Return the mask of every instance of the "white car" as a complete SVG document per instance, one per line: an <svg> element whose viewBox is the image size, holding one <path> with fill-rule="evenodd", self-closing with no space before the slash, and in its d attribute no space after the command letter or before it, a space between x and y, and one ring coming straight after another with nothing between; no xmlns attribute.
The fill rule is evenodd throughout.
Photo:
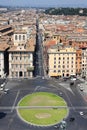
<svg viewBox="0 0 87 130"><path fill-rule="evenodd" d="M9 93L9 89L5 89L4 92L4 93L8 94L6 93Z"/></svg>
<svg viewBox="0 0 87 130"><path fill-rule="evenodd" d="M4 87L5 85L5 83L1 84L1 87Z"/></svg>
<svg viewBox="0 0 87 130"><path fill-rule="evenodd" d="M80 90L83 91L84 89L84 87L82 86L80 86Z"/></svg>
<svg viewBox="0 0 87 130"><path fill-rule="evenodd" d="M81 116L84 115L84 114L81 110L79 113Z"/></svg>
<svg viewBox="0 0 87 130"><path fill-rule="evenodd" d="M3 88L0 88L0 91L3 91Z"/></svg>
<svg viewBox="0 0 87 130"><path fill-rule="evenodd" d="M76 78L71 78L71 81L76 81Z"/></svg>

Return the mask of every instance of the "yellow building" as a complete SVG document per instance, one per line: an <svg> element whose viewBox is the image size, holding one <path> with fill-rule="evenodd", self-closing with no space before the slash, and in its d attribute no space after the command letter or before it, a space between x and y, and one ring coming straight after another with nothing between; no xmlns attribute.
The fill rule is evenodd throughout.
<svg viewBox="0 0 87 130"><path fill-rule="evenodd" d="M53 46L52 47L48 49L48 75L52 77L59 76L59 77L63 76L63 77L65 76L69 76L73 74L74 76L76 73L76 51L75 49L71 47L67 47L63 48L62 46L55 45Z"/></svg>

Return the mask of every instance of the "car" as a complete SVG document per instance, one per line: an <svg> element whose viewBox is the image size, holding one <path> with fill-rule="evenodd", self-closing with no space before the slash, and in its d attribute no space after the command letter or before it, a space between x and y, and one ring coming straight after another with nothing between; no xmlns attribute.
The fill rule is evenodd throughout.
<svg viewBox="0 0 87 130"><path fill-rule="evenodd" d="M0 88L0 91L3 91L3 88Z"/></svg>
<svg viewBox="0 0 87 130"><path fill-rule="evenodd" d="M74 117L70 117L70 122L72 122L76 119Z"/></svg>
<svg viewBox="0 0 87 130"><path fill-rule="evenodd" d="M43 75L42 79L45 79Z"/></svg>
<svg viewBox="0 0 87 130"><path fill-rule="evenodd" d="M54 128L59 128L59 125L55 125Z"/></svg>
<svg viewBox="0 0 87 130"><path fill-rule="evenodd" d="M82 117L84 114L81 110L79 113Z"/></svg>
<svg viewBox="0 0 87 130"><path fill-rule="evenodd" d="M70 85L74 85L74 81L70 81Z"/></svg>
<svg viewBox="0 0 87 130"><path fill-rule="evenodd" d="M63 93L61 92L59 92L60 96L63 96Z"/></svg>
<svg viewBox="0 0 87 130"><path fill-rule="evenodd" d="M0 85L2 87L6 86L5 85L5 83L4 83Z"/></svg>
<svg viewBox="0 0 87 130"><path fill-rule="evenodd" d="M84 89L84 87L82 86L80 86L80 90L83 91Z"/></svg>
<svg viewBox="0 0 87 130"><path fill-rule="evenodd" d="M4 89L4 93L7 93L5 94L9 93L9 89Z"/></svg>
<svg viewBox="0 0 87 130"><path fill-rule="evenodd" d="M76 81L76 78L71 78L71 81Z"/></svg>

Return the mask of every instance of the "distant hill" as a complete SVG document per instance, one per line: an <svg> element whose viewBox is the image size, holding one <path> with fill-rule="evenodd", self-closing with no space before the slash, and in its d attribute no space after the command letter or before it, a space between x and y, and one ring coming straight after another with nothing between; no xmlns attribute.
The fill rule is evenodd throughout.
<svg viewBox="0 0 87 130"><path fill-rule="evenodd" d="M46 14L55 15L76 15L83 16L87 16L87 8L48 8L50 9L46 9L45 12Z"/></svg>

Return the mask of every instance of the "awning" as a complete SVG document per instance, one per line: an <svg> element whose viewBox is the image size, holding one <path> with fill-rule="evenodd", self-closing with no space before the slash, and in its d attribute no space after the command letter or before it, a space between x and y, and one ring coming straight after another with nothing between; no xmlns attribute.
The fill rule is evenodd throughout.
<svg viewBox="0 0 87 130"><path fill-rule="evenodd" d="M53 76L62 76L62 74L60 73L51 73L48 75Z"/></svg>

